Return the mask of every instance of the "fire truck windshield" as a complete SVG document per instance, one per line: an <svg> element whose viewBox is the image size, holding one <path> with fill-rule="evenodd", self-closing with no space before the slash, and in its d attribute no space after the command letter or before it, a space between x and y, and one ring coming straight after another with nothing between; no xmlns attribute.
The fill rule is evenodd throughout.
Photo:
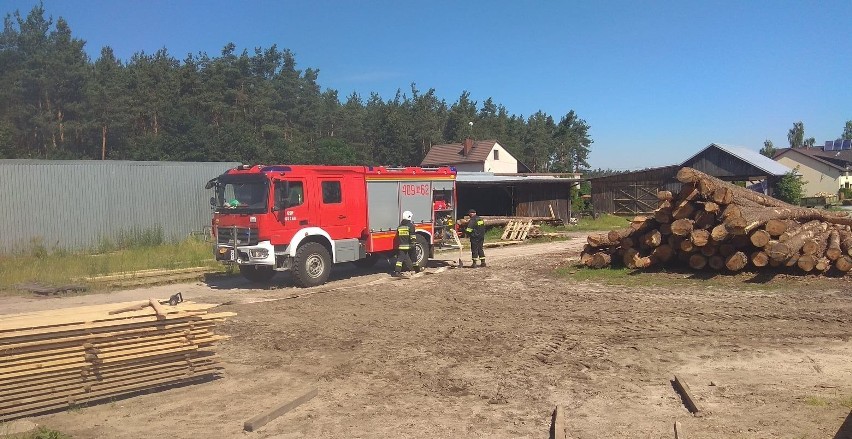
<svg viewBox="0 0 852 439"><path fill-rule="evenodd" d="M267 202L268 198L268 184L266 179L261 176L253 175L227 175L219 177L216 188L215 207L218 213L261 213L268 210Z"/></svg>

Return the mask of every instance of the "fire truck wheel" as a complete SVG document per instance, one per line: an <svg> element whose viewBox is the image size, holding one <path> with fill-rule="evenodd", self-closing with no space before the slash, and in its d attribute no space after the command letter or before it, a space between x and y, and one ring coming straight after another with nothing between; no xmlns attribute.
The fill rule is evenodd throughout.
<svg viewBox="0 0 852 439"><path fill-rule="evenodd" d="M417 260L415 261L419 267L426 268L429 257L429 244L424 235L418 234L416 238L416 250Z"/></svg>
<svg viewBox="0 0 852 439"><path fill-rule="evenodd" d="M251 282L256 283L265 283L271 280L275 273L272 266L264 266L242 265L238 267L242 276Z"/></svg>
<svg viewBox="0 0 852 439"><path fill-rule="evenodd" d="M309 242L300 247L296 253L292 273L297 285L304 287L308 287L320 285L326 282L329 276L331 268L331 258L327 249L321 244L314 242Z"/></svg>

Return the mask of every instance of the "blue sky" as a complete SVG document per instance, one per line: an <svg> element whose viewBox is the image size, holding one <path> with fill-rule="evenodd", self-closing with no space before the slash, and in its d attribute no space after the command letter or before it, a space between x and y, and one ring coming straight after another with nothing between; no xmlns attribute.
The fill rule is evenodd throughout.
<svg viewBox="0 0 852 439"><path fill-rule="evenodd" d="M433 88L450 105L466 89L480 105L488 96L514 114L527 116L541 109L557 120L572 109L589 124L594 142L589 162L593 168L634 169L679 163L712 142L759 149L768 138L778 147L787 147L787 132L797 120L804 123L806 137L815 137L817 145L839 137L852 115L852 0L802 1L621 1L357 1L89 0L43 0L47 16L66 18L75 37L83 39L93 60L107 44L123 60L140 51L151 53L164 47L178 60L201 51L217 57L226 43L233 42L239 50L276 45L294 51L299 68L318 68L320 86L337 90L342 98L355 91L365 98L373 91L390 100L398 88L408 93L412 81L423 91ZM19 11L25 16L38 0L0 0L0 13Z"/></svg>

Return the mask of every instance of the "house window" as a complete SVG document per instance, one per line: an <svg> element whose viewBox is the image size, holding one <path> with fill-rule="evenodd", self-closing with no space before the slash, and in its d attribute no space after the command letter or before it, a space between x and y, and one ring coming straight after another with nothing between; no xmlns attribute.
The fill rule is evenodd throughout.
<svg viewBox="0 0 852 439"><path fill-rule="evenodd" d="M494 160L499 160L499 150L495 149L494 152Z"/></svg>

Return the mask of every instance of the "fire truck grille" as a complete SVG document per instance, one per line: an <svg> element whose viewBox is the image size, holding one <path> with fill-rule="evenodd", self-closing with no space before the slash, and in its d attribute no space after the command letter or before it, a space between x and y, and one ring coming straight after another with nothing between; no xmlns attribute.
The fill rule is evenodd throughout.
<svg viewBox="0 0 852 439"><path fill-rule="evenodd" d="M219 227L217 230L217 242L220 244L233 244L235 230L236 232L237 244L238 246L251 245L256 245L258 242L258 229L248 228Z"/></svg>

